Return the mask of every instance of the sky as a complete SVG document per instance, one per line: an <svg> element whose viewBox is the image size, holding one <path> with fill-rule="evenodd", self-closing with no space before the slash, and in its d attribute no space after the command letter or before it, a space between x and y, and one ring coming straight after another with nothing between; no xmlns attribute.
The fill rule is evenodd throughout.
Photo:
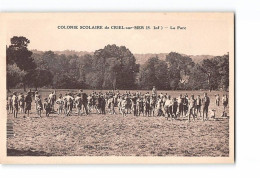
<svg viewBox="0 0 260 179"><path fill-rule="evenodd" d="M6 44L10 45L10 38L14 36L24 36L30 40L29 49L35 49L43 51L51 50L56 51L69 50L93 52L104 47L108 44L115 44L119 46L124 45L134 54L153 53L168 53L172 51L190 55L222 55L232 50L233 46L233 31L234 27L232 14L218 13L147 13L140 14L136 13L84 13L65 14L53 13L34 14L28 13L21 14L13 13L6 15L4 23L6 38ZM137 26L150 26L151 30L119 29L58 29L58 26L93 26L101 26L105 27L118 26L130 27ZM185 30L175 30L169 28L171 27L178 27L176 26L185 27ZM162 30L152 29L156 26L164 27Z"/></svg>

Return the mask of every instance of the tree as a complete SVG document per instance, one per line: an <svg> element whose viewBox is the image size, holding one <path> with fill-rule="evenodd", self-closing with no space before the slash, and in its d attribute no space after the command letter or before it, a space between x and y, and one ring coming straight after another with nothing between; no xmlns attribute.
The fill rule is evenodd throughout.
<svg viewBox="0 0 260 179"><path fill-rule="evenodd" d="M155 86L159 89L169 89L168 75L168 71L167 64L165 61L159 60L158 56L154 57L152 57L148 59L148 60L145 64L141 66L139 78L139 87L142 89L152 89L153 86Z"/></svg>
<svg viewBox="0 0 260 179"><path fill-rule="evenodd" d="M108 89L110 88L125 89L133 89L135 86L135 75L138 71L138 65L136 64L136 60L134 56L130 51L130 50L123 46L108 45L103 48L105 49L96 50L93 57L93 62L92 67L95 72L91 73L97 78L92 85L96 88Z"/></svg>
<svg viewBox="0 0 260 179"><path fill-rule="evenodd" d="M21 82L26 74L26 72L20 69L16 64L11 64L13 65L8 64L7 67L7 88L9 92L10 90L10 88L16 87L17 84L21 83Z"/></svg>
<svg viewBox="0 0 260 179"><path fill-rule="evenodd" d="M34 60L32 57L32 52L27 49L27 47L30 42L28 39L22 36L19 37L15 36L11 38L11 44L6 50L6 61L7 65L11 65L16 64L19 69L20 67L20 70L24 71L28 74L36 68L36 63L35 65ZM24 84L24 91L25 89L25 82L23 82Z"/></svg>
<svg viewBox="0 0 260 179"><path fill-rule="evenodd" d="M225 56L217 56L211 59L207 59L203 60L201 67L201 71L205 74L207 75L207 79L210 92L212 90L222 89L226 90L229 86L229 62L228 55L223 55Z"/></svg>
<svg viewBox="0 0 260 179"><path fill-rule="evenodd" d="M38 87L41 87L51 85L53 80L53 76L51 72L49 70L41 69L37 69L33 71L30 74L26 75L26 79L29 81L29 80L31 81L27 83L29 83L32 84L35 88L36 91ZM31 75L30 77L27 75Z"/></svg>
<svg viewBox="0 0 260 179"><path fill-rule="evenodd" d="M229 87L229 55L225 55L223 56L219 58L218 57L219 62L218 65L219 73L221 77L219 89L220 88L224 90L227 90Z"/></svg>
<svg viewBox="0 0 260 179"><path fill-rule="evenodd" d="M187 89L196 90L204 89L208 89L209 88L207 80L208 80L207 75L201 71L201 66L198 64L196 64L191 70L190 72L189 79L186 85Z"/></svg>
<svg viewBox="0 0 260 179"><path fill-rule="evenodd" d="M178 53L174 52L170 52L166 57L166 62L168 63L169 67L169 76L170 84L171 88L175 90L179 88L179 84L184 80L186 80L190 72L190 69L194 67L195 64L194 63L190 57L182 55Z"/></svg>

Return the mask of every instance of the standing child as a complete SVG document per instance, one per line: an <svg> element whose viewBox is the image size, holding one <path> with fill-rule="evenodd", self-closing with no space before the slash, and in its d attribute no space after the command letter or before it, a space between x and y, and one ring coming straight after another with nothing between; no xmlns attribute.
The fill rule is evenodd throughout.
<svg viewBox="0 0 260 179"><path fill-rule="evenodd" d="M49 101L51 105L52 111L56 111L54 110L54 106L56 99L56 95L54 90L53 93L52 91L50 95L49 93Z"/></svg>
<svg viewBox="0 0 260 179"><path fill-rule="evenodd" d="M164 108L165 110L165 116L168 121L169 116L170 117L172 117L172 103L173 105L170 94L168 97L167 95L167 98L165 102Z"/></svg>
<svg viewBox="0 0 260 179"><path fill-rule="evenodd" d="M157 116L162 116L163 114L163 109L162 111L163 106L163 102L160 95L159 95L157 99L158 99L157 102L157 107L156 105L157 111Z"/></svg>
<svg viewBox="0 0 260 179"><path fill-rule="evenodd" d="M224 109L222 116L223 117L227 117L226 109L228 105L228 99L227 95L224 94L222 98L222 102Z"/></svg>
<svg viewBox="0 0 260 179"><path fill-rule="evenodd" d="M210 103L210 99L207 95L207 93L204 93L204 96L202 100L202 104L203 116L203 122L205 120L205 116L207 121L208 117L208 108Z"/></svg>
<svg viewBox="0 0 260 179"><path fill-rule="evenodd" d="M86 93L81 92L82 101L83 109L83 114L85 110L86 115L88 115L88 98L87 100L88 97Z"/></svg>
<svg viewBox="0 0 260 179"><path fill-rule="evenodd" d="M102 94L101 99L101 112L102 114L106 114L105 110L106 102L104 97Z"/></svg>
<svg viewBox="0 0 260 179"><path fill-rule="evenodd" d="M62 94L60 94L58 100L57 99L56 104L58 104L58 115L62 114L63 110L64 102L62 96Z"/></svg>
<svg viewBox="0 0 260 179"><path fill-rule="evenodd" d="M127 108L126 110L127 105L127 101L126 101L125 97L123 97L121 103L121 112L123 117L127 115Z"/></svg>
<svg viewBox="0 0 260 179"><path fill-rule="evenodd" d="M183 108L184 116L187 116L188 114L188 110L189 106L188 108L189 104L188 103L189 99L187 94L186 94L183 99Z"/></svg>
<svg viewBox="0 0 260 179"><path fill-rule="evenodd" d="M194 95L191 95L191 97L188 102L188 120L190 123L191 114L193 118L193 121L195 121L195 106L196 100L194 99Z"/></svg>
<svg viewBox="0 0 260 179"><path fill-rule="evenodd" d="M201 118L201 104L202 106L200 95L198 95L196 99L196 104L195 109L196 115L198 118L199 114Z"/></svg>
<svg viewBox="0 0 260 179"><path fill-rule="evenodd" d="M66 98L68 104L67 105L67 111L66 115L69 116L71 115L73 107L73 104L74 98L73 98L71 93L69 93Z"/></svg>
<svg viewBox="0 0 260 179"><path fill-rule="evenodd" d="M18 98L16 94L16 92L14 92L12 97L12 101L13 107L14 117L17 118L18 110Z"/></svg>
<svg viewBox="0 0 260 179"><path fill-rule="evenodd" d="M180 95L177 99L178 107L178 114L179 116L183 116L183 98L181 93Z"/></svg>
<svg viewBox="0 0 260 179"><path fill-rule="evenodd" d="M8 102L8 113L11 114L13 113L13 108L12 99L12 95L8 96L7 102L8 100L7 104Z"/></svg>
<svg viewBox="0 0 260 179"><path fill-rule="evenodd" d="M215 100L216 106L219 106L220 102L220 97L218 93L215 97L217 98Z"/></svg>
<svg viewBox="0 0 260 179"><path fill-rule="evenodd" d="M91 110L92 105L91 107L92 103L92 98L91 94L87 96L87 106L88 114L90 114Z"/></svg>
<svg viewBox="0 0 260 179"><path fill-rule="evenodd" d="M24 97L23 93L20 93L20 95L18 97L19 106L21 114L22 113L24 113L24 106L25 108L24 104L25 106Z"/></svg>
<svg viewBox="0 0 260 179"><path fill-rule="evenodd" d="M51 104L49 100L47 99L49 98L45 98L44 103L44 108L46 112L46 116L48 117L51 111Z"/></svg>
<svg viewBox="0 0 260 179"><path fill-rule="evenodd" d="M41 102L41 97L39 94L36 99L35 97L36 109L37 109L37 113L39 116L40 118L41 116L41 112L43 109L42 100Z"/></svg>
<svg viewBox="0 0 260 179"><path fill-rule="evenodd" d="M25 98L25 115L27 113L28 118L30 113L31 107L32 99L30 94L32 93L28 92Z"/></svg>
<svg viewBox="0 0 260 179"><path fill-rule="evenodd" d="M76 98L75 99L75 105L77 109L77 114L80 115L81 115L82 101L81 94L77 94Z"/></svg>
<svg viewBox="0 0 260 179"><path fill-rule="evenodd" d="M177 119L177 113L178 107L178 103L176 98L173 99L173 103L172 112L173 118Z"/></svg>

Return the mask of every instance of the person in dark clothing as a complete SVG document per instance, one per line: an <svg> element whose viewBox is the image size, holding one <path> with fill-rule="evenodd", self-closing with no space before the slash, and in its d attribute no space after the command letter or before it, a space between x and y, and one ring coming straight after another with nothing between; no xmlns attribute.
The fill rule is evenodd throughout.
<svg viewBox="0 0 260 179"><path fill-rule="evenodd" d="M32 100L31 93L31 92L28 92L25 98L25 115L27 113L28 118L30 113Z"/></svg>
<svg viewBox="0 0 260 179"><path fill-rule="evenodd" d="M210 103L210 99L207 95L207 93L204 93L204 96L202 100L202 105L203 117L203 121L208 119L208 108Z"/></svg>
<svg viewBox="0 0 260 179"><path fill-rule="evenodd" d="M49 98L45 98L44 107L44 108L46 112L46 116L48 117L52 109L51 104L48 99Z"/></svg>

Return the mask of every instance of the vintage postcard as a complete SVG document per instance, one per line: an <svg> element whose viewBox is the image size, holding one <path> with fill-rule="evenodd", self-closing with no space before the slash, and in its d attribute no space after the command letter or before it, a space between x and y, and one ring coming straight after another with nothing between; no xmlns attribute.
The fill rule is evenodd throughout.
<svg viewBox="0 0 260 179"><path fill-rule="evenodd" d="M234 13L161 13L156 13L0 13L0 31L1 85L0 156L0 162L4 164L133 164L210 163L234 163L234 17Z"/></svg>

